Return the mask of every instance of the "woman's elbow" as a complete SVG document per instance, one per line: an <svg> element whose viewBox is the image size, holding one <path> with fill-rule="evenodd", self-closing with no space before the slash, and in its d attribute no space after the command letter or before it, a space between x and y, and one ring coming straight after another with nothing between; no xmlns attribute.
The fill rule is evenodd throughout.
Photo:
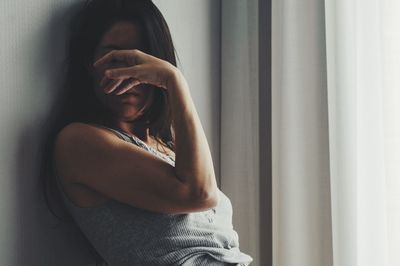
<svg viewBox="0 0 400 266"><path fill-rule="evenodd" d="M210 189L206 189L198 190L193 194L192 198L196 205L200 208L204 209L208 209L216 207L218 203L219 199L218 186L214 186Z"/></svg>

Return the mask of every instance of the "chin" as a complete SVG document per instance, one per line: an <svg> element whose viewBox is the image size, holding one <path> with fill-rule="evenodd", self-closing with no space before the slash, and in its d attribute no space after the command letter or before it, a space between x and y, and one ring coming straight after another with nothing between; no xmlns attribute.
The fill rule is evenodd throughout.
<svg viewBox="0 0 400 266"><path fill-rule="evenodd" d="M136 111L132 112L121 112L117 114L117 116L124 120L133 120L139 117L140 116L138 112Z"/></svg>
<svg viewBox="0 0 400 266"><path fill-rule="evenodd" d="M138 117L142 115L140 114L138 109L136 108L121 108L123 109L119 109L116 113L116 116L123 120L128 121L132 121L138 118Z"/></svg>

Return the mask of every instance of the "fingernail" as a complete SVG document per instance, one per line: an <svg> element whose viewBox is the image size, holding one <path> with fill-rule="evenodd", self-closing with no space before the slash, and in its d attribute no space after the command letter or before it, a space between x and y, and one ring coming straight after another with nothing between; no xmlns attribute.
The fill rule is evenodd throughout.
<svg viewBox="0 0 400 266"><path fill-rule="evenodd" d="M104 92L108 94L110 93L113 87L113 86L109 87L108 87L104 89Z"/></svg>
<svg viewBox="0 0 400 266"><path fill-rule="evenodd" d="M105 91L105 93L109 94L114 91L111 89L109 89Z"/></svg>

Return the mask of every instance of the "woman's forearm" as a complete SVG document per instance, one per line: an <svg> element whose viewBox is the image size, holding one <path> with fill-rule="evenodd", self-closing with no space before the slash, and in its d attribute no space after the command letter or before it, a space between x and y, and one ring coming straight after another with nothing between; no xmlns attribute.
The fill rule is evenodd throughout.
<svg viewBox="0 0 400 266"><path fill-rule="evenodd" d="M217 186L211 154L208 143L199 118L190 94L189 88L185 78L177 68L172 75L168 85L168 97L171 110L175 137L175 171L178 178L183 182L187 184L192 188L197 198L206 199L217 196Z"/></svg>

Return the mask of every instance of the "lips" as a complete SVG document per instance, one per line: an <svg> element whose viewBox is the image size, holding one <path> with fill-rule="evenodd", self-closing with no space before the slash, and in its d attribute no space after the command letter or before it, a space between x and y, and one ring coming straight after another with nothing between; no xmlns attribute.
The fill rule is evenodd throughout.
<svg viewBox="0 0 400 266"><path fill-rule="evenodd" d="M124 98L131 97L140 97L140 95L135 93L124 93L116 96Z"/></svg>

